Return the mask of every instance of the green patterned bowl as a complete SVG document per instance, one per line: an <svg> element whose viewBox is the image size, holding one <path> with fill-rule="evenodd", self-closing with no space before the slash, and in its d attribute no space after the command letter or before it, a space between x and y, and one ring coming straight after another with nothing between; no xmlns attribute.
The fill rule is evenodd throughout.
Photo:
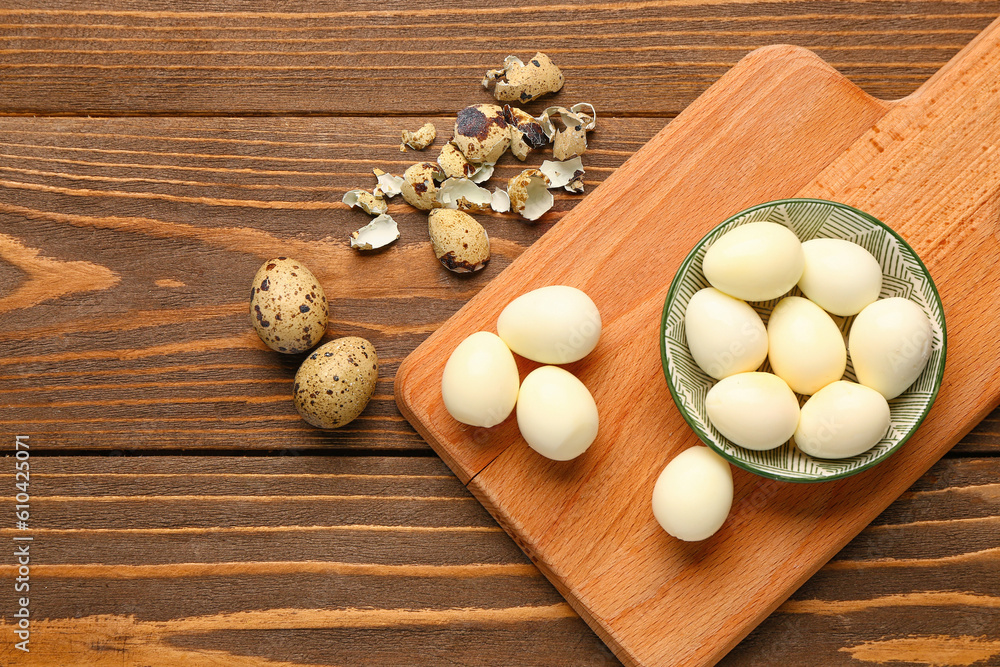
<svg viewBox="0 0 1000 667"><path fill-rule="evenodd" d="M766 477L793 482L813 482L839 479L869 468L890 456L913 434L929 410L938 393L944 369L946 352L946 329L942 304L931 276L912 248L890 228L866 213L840 203L811 199L790 199L775 201L752 207L726 220L709 232L687 256L673 280L664 305L661 328L661 351L663 368L670 391L680 412L699 437L709 446L737 466ZM818 459L804 454L790 441L771 451L752 451L735 445L720 434L709 422L705 407L705 396L715 381L697 366L688 349L684 329L684 315L691 295L709 285L702 271L702 263L706 250L717 238L737 226L756 221L770 221L786 225L803 241L815 238L841 238L857 243L873 254L883 267L883 284L880 298L904 297L918 304L928 316L933 328L932 354L924 371L908 390L890 402L891 424L886 436L874 447L861 455L841 460ZM779 299L751 304L766 323L769 313ZM854 317L833 317L846 336ZM849 358L845 378L857 381ZM770 371L767 360L761 370ZM790 294L801 294L796 287Z"/></svg>

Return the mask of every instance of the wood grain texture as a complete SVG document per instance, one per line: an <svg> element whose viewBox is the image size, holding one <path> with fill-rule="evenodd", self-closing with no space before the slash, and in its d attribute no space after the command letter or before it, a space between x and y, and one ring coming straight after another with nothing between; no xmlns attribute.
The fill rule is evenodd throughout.
<svg viewBox="0 0 1000 667"><path fill-rule="evenodd" d="M431 457L47 457L33 459L31 605L37 620L37 650L26 656L15 654L9 642L0 642L0 663L7 665L170 665L211 658L226 665L454 664L485 665L613 665L619 663L447 468ZM848 664L854 654L905 640L924 650L942 643L986 646L999 640L1000 591L993 573L1000 564L1000 552L984 544L982 525L1000 522L997 458L948 460L938 464L730 654L724 665L799 664L802 650L824 664ZM5 600L0 631L9 634L12 611ZM0 540L25 534L3 527ZM5 560L0 569L8 579L13 567Z"/></svg>
<svg viewBox="0 0 1000 667"><path fill-rule="evenodd" d="M470 103L489 99L478 83L486 69L497 66L511 52L526 58L541 49L565 71L568 83L556 100L588 101L608 114L676 115L747 53L767 44L790 43L812 49L876 97L901 98L935 72L1000 12L998 2L970 0L819 2L796 0L745 2L718 0L534 3L525 0L469 4L454 0L427 5L323 0L298 8L275 2L208 2L189 5L157 0L118 7L90 0L40 3L12 0L0 12L0 113L197 113L448 114Z"/></svg>
<svg viewBox="0 0 1000 667"><path fill-rule="evenodd" d="M395 386L404 413L625 663L646 665L714 663L973 427L1000 400L1000 367L981 353L994 345L1000 274L981 251L996 241L1000 181L992 163L999 136L1000 21L996 22L913 96L891 105L867 97L810 53L783 46L752 53L623 166L589 198L428 339L400 368ZM785 196L820 196L856 205L892 225L918 250L935 278L945 304L951 340L949 366L937 404L909 444L885 463L855 477L820 485L782 484L737 471L734 506L725 528L704 543L689 546L664 536L647 508L656 475L674 454L698 442L661 386L657 326L669 276L695 241L725 217L747 206ZM492 330L501 306L526 290L548 284L569 284L587 291L602 310L602 342L592 355L570 366L595 396L604 426L591 450L570 464L553 463L524 447L512 420L492 430L464 429L447 415L438 395L420 389L438 377L453 345L474 330ZM630 281L622 281L618 268L631 260L634 246L647 248L642 266L630 266ZM960 278L970 266L977 266L974 285ZM693 621L689 626L670 625L682 613ZM742 573L738 579L725 576L735 568Z"/></svg>
<svg viewBox="0 0 1000 667"><path fill-rule="evenodd" d="M0 428L0 451L11 451L14 432L32 436L38 577L33 579L34 655L24 656L0 639L0 664L7 665L437 665L610 665L619 663L403 419L390 397L398 362L583 198L559 194L555 212L535 226L497 215L485 218L497 255L484 276L458 280L432 263L422 216L394 203L404 236L397 249L358 262L345 250L347 234L367 218L338 204L345 189L372 185L371 166L400 170L423 153L398 153L398 131L433 120L443 141L458 107L491 99L477 81L509 53L550 52L568 75L565 91L530 107L588 99L601 115L586 158L588 193L745 54L758 46L785 41L814 49L868 93L889 100L909 94L1000 13L1000 2L651 1L552 5L442 2L427 7L321 0L306 8L275 2L118 3L12 0L0 6L0 114L58 116L0 119ZM724 665L998 664L996 454L1000 449L1000 411L995 411L726 657ZM321 258L335 307L328 337L351 333L374 339L387 362L373 405L353 427L329 435L304 426L283 396L298 360L276 357L257 345L242 315L243 283L271 250L292 248ZM14 593L0 596L0 637L10 638ZM209 456L221 450L285 456ZM507 157L500 175L511 176L520 165ZM122 119L64 118L92 114L130 116ZM0 558L9 591L11 555ZM144 456L78 456L85 451ZM12 486L1 504L10 518ZM348 456L382 452L406 457Z"/></svg>

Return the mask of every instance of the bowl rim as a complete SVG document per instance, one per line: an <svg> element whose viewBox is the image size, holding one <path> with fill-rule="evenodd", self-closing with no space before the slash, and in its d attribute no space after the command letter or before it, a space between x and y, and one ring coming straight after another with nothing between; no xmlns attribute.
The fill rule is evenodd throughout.
<svg viewBox="0 0 1000 667"><path fill-rule="evenodd" d="M659 340L662 370L675 406L689 426L703 443L732 464L759 476L780 481L799 483L812 483L834 481L855 475L871 468L880 463L897 451L918 429L936 401L943 379L947 357L947 329L943 303L931 273L913 248L892 228L868 213L849 205L834 201L816 198L784 198L761 203L737 212L711 228L693 247L681 263L674 275L663 306L659 331ZM683 407L670 373L666 342L666 328L668 313L680 287L680 280L693 262L698 251L715 231L736 219L760 209L795 203L810 203L828 205L845 210L870 222L888 232L913 256L929 282L935 300L941 311L941 359L939 368L935 372L932 390L927 404L912 427L894 444L881 455L864 465L849 471L819 478L792 477L762 470L734 457L716 445L713 438L702 430L691 418Z"/></svg>

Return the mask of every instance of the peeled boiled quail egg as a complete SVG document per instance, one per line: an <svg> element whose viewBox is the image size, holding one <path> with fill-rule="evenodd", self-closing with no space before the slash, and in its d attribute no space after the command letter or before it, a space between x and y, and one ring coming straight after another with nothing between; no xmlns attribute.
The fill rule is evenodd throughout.
<svg viewBox="0 0 1000 667"><path fill-rule="evenodd" d="M596 403L586 386L570 372L556 366L542 366L529 373L523 381L518 395L516 412L518 427L521 434L530 447L547 458L562 461L573 459L588 449L597 436L599 421Z"/></svg>
<svg viewBox="0 0 1000 667"><path fill-rule="evenodd" d="M849 347L855 371L859 382L878 391L889 401L905 391L921 374L930 356L933 337L931 324L924 312L916 303L900 297L894 297L874 302L859 313L852 326L849 336Z"/></svg>
<svg viewBox="0 0 1000 667"><path fill-rule="evenodd" d="M479 427L491 427L504 421L513 411L518 397L519 381L518 370L513 355L501 339L493 333L481 331L466 337L450 355L443 372L441 388L444 405L451 416L460 422Z"/></svg>
<svg viewBox="0 0 1000 667"><path fill-rule="evenodd" d="M804 263L802 245L794 233L785 226L773 222L759 221L738 226L718 238L708 249L703 260L703 272L711 285L728 295L748 301L764 301L776 298L788 292L801 279Z"/></svg>
<svg viewBox="0 0 1000 667"><path fill-rule="evenodd" d="M781 300L773 309L767 327L769 346L768 356L774 373L783 379L796 393L811 395L823 387L842 378L846 367L846 349L842 334L830 316L814 303L805 298L792 296Z"/></svg>
<svg viewBox="0 0 1000 667"><path fill-rule="evenodd" d="M845 381L837 381L821 389L808 399L802 407L799 423L794 435L795 442L799 449L810 456L831 459L843 459L863 453L879 442L886 433L890 425L890 408L885 398L877 391L859 384Z"/></svg>
<svg viewBox="0 0 1000 667"><path fill-rule="evenodd" d="M547 364L564 364L577 361L591 352L596 346L600 337L602 322L597 307L587 294L577 288L561 285L553 285L534 290L521 295L506 306L498 318L497 329L499 335L512 351L531 360Z"/></svg>
<svg viewBox="0 0 1000 667"><path fill-rule="evenodd" d="M719 381L708 391L705 401L707 414L712 425L730 441L748 449L762 451L775 448L787 442L795 431L799 418L799 406L794 393L782 379L770 373L748 372L729 376Z"/></svg>
<svg viewBox="0 0 1000 667"><path fill-rule="evenodd" d="M732 374L756 370L767 357L768 345L767 332L759 315L746 302L729 296L713 288L704 288L691 297L685 313L685 330L689 349L699 367L715 379L721 379Z"/></svg>
<svg viewBox="0 0 1000 667"><path fill-rule="evenodd" d="M667 533L684 541L698 541L706 539L718 531L725 521L732 506L734 487L730 466L722 457L707 447L696 446L683 451L670 461L661 473L654 487L652 498L653 513L657 521Z"/></svg>
<svg viewBox="0 0 1000 667"><path fill-rule="evenodd" d="M842 239L823 238L806 241L802 245L805 260L803 272L798 284L805 296L828 312L840 316L848 316L856 314L878 298L882 284L882 272L880 264L868 251L859 245Z"/></svg>

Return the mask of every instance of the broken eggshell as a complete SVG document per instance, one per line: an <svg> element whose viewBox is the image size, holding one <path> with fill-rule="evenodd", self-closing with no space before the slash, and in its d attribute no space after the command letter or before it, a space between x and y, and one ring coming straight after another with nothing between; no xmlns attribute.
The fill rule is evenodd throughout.
<svg viewBox="0 0 1000 667"><path fill-rule="evenodd" d="M570 158L581 155L585 152L587 145L586 133L596 127L596 112L590 103L579 103L568 109L556 106L547 108L538 119L539 123L546 135L553 140L553 155L556 160L564 161Z"/></svg>
<svg viewBox="0 0 1000 667"><path fill-rule="evenodd" d="M364 190L356 189L346 192L342 200L344 204L347 204L350 208L358 207L371 215L379 215L385 213L388 209L388 205L382 197Z"/></svg>
<svg viewBox="0 0 1000 667"><path fill-rule="evenodd" d="M533 117L525 111L505 105L503 109L505 120L510 128L511 144L511 151L519 161L524 161L531 149L541 147L549 143L549 139L538 120Z"/></svg>
<svg viewBox="0 0 1000 667"><path fill-rule="evenodd" d="M507 191L510 201L511 209L526 219L533 221L539 218L553 206L554 200L552 194L548 191L549 183L547 176L538 169L526 169L509 180Z"/></svg>
<svg viewBox="0 0 1000 667"><path fill-rule="evenodd" d="M549 180L549 188L556 188L561 187L570 192L583 192L583 186L582 176L585 172L580 156L564 161L543 161L539 169Z"/></svg>
<svg viewBox="0 0 1000 667"><path fill-rule="evenodd" d="M402 130L401 137L400 152L405 152L407 147L416 150L421 150L425 149L432 144L436 137L436 128L432 123L428 122L416 131Z"/></svg>
<svg viewBox="0 0 1000 667"><path fill-rule="evenodd" d="M508 193L497 186L492 195L491 207L495 212L502 213L510 211L510 199Z"/></svg>
<svg viewBox="0 0 1000 667"><path fill-rule="evenodd" d="M526 64L514 55L505 58L502 69L488 70L482 82L485 88L489 88L490 84L494 83L494 97L500 101L510 101L529 102L545 94L557 92L564 85L564 76L547 55L538 52Z"/></svg>
<svg viewBox="0 0 1000 667"><path fill-rule="evenodd" d="M375 218L367 225L351 233L351 247L358 250L364 251L378 249L388 245L398 239L400 235L396 221L388 214L382 214Z"/></svg>
<svg viewBox="0 0 1000 667"><path fill-rule="evenodd" d="M388 173L378 168L373 168L373 173L376 177L377 181L377 185L373 192L374 196L379 197L391 198L401 193L401 189L404 182L403 178Z"/></svg>
<svg viewBox="0 0 1000 667"><path fill-rule="evenodd" d="M493 198L489 191L477 185L471 180L464 178L449 178L442 183L438 190L437 196L439 202L443 208L456 209L467 211L483 212L490 209Z"/></svg>
<svg viewBox="0 0 1000 667"><path fill-rule="evenodd" d="M403 198L408 203L421 210L429 210L440 205L437 200L438 182L444 180L444 174L436 163L425 162L412 165L404 172L404 182L401 188Z"/></svg>
<svg viewBox="0 0 1000 667"><path fill-rule="evenodd" d="M469 163L462 152L454 142L448 142L442 149L437 159L437 162L446 176L449 178L469 178L477 171L477 167Z"/></svg>
<svg viewBox="0 0 1000 667"><path fill-rule="evenodd" d="M468 273L480 270L487 264L490 258L490 249L488 236L485 230L471 215L455 209L438 208L431 211L428 216L428 230L435 256L449 270L458 273Z"/></svg>
<svg viewBox="0 0 1000 667"><path fill-rule="evenodd" d="M493 164L503 155L510 143L510 133L501 107L489 104L479 104L464 108L457 115L455 124L453 141L468 161L474 165Z"/></svg>

